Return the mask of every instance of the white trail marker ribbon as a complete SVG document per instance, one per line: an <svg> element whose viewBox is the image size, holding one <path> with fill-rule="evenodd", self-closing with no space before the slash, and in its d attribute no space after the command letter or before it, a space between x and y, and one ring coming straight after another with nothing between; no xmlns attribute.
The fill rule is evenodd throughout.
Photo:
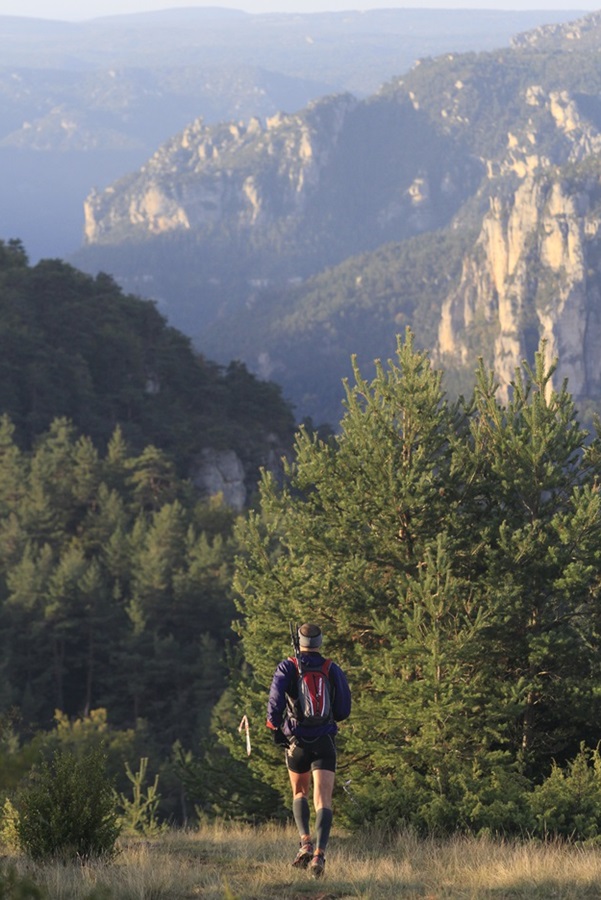
<svg viewBox="0 0 601 900"><path fill-rule="evenodd" d="M245 734L247 755L250 756L251 754L251 749L250 730L248 717L244 715L241 721L238 729L241 734L244 729Z"/></svg>

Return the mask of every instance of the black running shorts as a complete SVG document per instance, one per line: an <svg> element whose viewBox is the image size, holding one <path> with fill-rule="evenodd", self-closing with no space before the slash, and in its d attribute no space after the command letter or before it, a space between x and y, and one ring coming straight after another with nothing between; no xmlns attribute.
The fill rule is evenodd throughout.
<svg viewBox="0 0 601 900"><path fill-rule="evenodd" d="M312 740L302 739L302 743L297 738L293 746L286 750L286 763L289 770L296 774L303 774L314 769L325 770L335 772L337 758L335 740L333 735L325 735Z"/></svg>

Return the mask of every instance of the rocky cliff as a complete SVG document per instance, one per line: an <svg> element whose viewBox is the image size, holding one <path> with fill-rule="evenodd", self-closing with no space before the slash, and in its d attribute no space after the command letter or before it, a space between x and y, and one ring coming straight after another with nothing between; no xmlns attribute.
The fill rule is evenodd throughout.
<svg viewBox="0 0 601 900"><path fill-rule="evenodd" d="M568 378L571 392L578 398L593 397L601 392L599 292L599 227L601 223L601 170L595 159L601 148L601 133L579 107L578 98L565 91L547 92L534 84L525 90L525 99L537 114L530 118L520 135L508 134L506 156L495 166L489 165L487 182L480 190L488 196L488 205L474 249L464 258L460 282L442 304L437 351L443 365L471 364L481 354L493 365L504 395L521 360L530 359L540 340L546 340L549 355L559 359L555 382Z"/></svg>
<svg viewBox="0 0 601 900"><path fill-rule="evenodd" d="M175 230L204 229L224 221L244 229L271 221L280 216L298 215L306 202L307 196L318 187L320 176L336 145L345 118L357 103L350 95L335 100L312 104L303 115L275 115L262 124L257 117L248 122L208 126L200 118L162 147L134 177L99 193L93 193L85 204L85 238L91 243L111 238L113 232L157 234Z"/></svg>
<svg viewBox="0 0 601 900"><path fill-rule="evenodd" d="M136 266L171 306L177 303L165 281L166 258L174 262L183 279L212 287L236 272L250 290L241 292L239 303L246 303L257 284L309 275L356 252L446 225L481 180L481 163L467 152L460 139L450 139L402 88L392 88L362 102L347 94L323 98L296 115L279 114L266 120L208 126L198 120L166 144L135 174L89 196L85 208L87 249L75 259L83 268L102 267L122 277L133 264L122 250L129 241L135 244Z"/></svg>
<svg viewBox="0 0 601 900"><path fill-rule="evenodd" d="M548 52L560 50L601 50L601 38L600 34L601 22L601 13L597 12L567 24L551 24L543 25L513 37L511 43L515 48L532 48Z"/></svg>

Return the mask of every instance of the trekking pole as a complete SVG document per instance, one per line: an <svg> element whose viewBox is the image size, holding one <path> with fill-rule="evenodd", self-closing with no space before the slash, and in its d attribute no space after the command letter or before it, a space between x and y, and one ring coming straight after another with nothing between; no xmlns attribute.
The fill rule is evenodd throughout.
<svg viewBox="0 0 601 900"><path fill-rule="evenodd" d="M299 674L301 676L303 672L301 660L300 646L298 634L298 626L290 622L290 629L292 645L294 650Z"/></svg>
<svg viewBox="0 0 601 900"><path fill-rule="evenodd" d="M245 734L247 756L251 756L251 747L250 732L249 721L247 715L244 715L241 720L239 727L239 733L243 733L242 732L244 728Z"/></svg>
<svg viewBox="0 0 601 900"><path fill-rule="evenodd" d="M351 791L348 787L352 780L350 777L348 780L342 783L343 790L347 793L353 803L359 808L359 804Z"/></svg>
<svg viewBox="0 0 601 900"><path fill-rule="evenodd" d="M366 825L367 819L366 811L362 807L355 797L353 793L348 786L351 784L352 779L350 778L342 784L343 789L350 799L352 803L357 809L361 817L362 823Z"/></svg>

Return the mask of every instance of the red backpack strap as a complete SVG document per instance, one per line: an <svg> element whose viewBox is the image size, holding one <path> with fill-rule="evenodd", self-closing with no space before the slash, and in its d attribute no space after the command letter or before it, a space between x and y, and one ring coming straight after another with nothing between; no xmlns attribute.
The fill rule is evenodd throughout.
<svg viewBox="0 0 601 900"><path fill-rule="evenodd" d="M332 663L332 659L327 658L322 664L319 670L329 678L329 674ZM287 659L293 662L298 672L298 661L296 657L291 656Z"/></svg>

